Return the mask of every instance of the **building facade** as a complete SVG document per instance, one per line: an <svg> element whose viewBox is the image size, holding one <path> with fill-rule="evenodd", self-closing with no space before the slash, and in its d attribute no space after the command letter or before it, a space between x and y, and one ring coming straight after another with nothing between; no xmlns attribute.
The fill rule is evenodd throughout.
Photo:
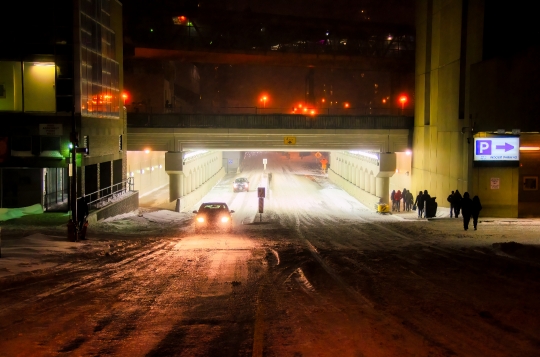
<svg viewBox="0 0 540 357"><path fill-rule="evenodd" d="M79 138L79 147L88 147L88 155L77 154L78 190L77 196L86 195L122 182L126 177L126 121L122 95L123 84L122 6L118 0L54 0L50 2L10 2L10 16L0 24L4 34L0 39L0 205L7 208L20 207L41 203L45 210L68 210L70 177L70 133L75 129Z"/></svg>
<svg viewBox="0 0 540 357"><path fill-rule="evenodd" d="M481 215L486 217L540 217L540 192L537 187L540 174L540 132L538 100L540 96L539 73L540 46L535 18L525 2L520 0L512 4L473 0L452 0L448 1L418 0L417 5L416 96L412 175L414 191L427 190L438 199L439 206L448 206L446 199L450 192L457 189L480 197L483 207ZM478 146L500 139L501 155L491 155L488 161L479 161ZM504 153L511 147L520 146L513 158L508 159Z"/></svg>

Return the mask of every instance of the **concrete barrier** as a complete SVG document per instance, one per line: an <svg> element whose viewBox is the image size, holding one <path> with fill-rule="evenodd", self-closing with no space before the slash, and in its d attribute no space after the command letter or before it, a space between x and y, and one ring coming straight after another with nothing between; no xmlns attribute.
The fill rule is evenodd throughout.
<svg viewBox="0 0 540 357"><path fill-rule="evenodd" d="M380 198L362 189L350 182L346 180L342 177L336 174L333 170L329 169L328 172L328 177L330 181L334 183L359 201L371 210L376 211Z"/></svg>
<svg viewBox="0 0 540 357"><path fill-rule="evenodd" d="M113 202L106 206L95 211L90 212L87 219L90 224L95 223L101 220L118 215L131 212L138 210L139 206L139 191L131 191L120 197L117 201Z"/></svg>
<svg viewBox="0 0 540 357"><path fill-rule="evenodd" d="M176 212L183 212L188 211L208 193L222 178L226 175L225 168L222 167L217 173L204 183L198 188L192 192L178 199L176 203Z"/></svg>

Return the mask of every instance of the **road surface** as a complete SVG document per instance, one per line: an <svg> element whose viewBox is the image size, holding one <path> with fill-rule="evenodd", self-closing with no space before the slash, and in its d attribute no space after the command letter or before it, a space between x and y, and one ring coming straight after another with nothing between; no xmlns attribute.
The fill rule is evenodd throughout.
<svg viewBox="0 0 540 357"><path fill-rule="evenodd" d="M414 214L400 216L375 214L326 179L313 156L303 158L267 152L267 173L262 172L262 154L254 153L245 159L243 173L226 176L204 199L224 201L234 210L234 233L206 232L194 235L191 213L164 213L147 211L142 215L99 224L89 230L90 243L107 247L82 254L51 256L57 267L0 278L0 356L322 356L539 356L540 346L540 278L539 221L481 220L478 231L464 232L459 219L417 220ZM232 180L243 175L251 182L250 192L232 193ZM257 214L257 186L268 184L264 215Z"/></svg>

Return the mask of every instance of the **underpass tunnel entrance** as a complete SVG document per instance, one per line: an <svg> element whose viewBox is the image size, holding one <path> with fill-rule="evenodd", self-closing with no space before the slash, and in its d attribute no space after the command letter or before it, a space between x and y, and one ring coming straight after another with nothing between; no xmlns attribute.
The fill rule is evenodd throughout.
<svg viewBox="0 0 540 357"><path fill-rule="evenodd" d="M141 207L182 211L189 210L216 186L226 187L227 194L234 192L234 180L249 175L250 188L255 190L259 186L270 185L271 176L285 173L305 176L313 180L333 183L351 195L370 209L375 209L379 203L390 203L390 192L404 189L411 190L411 152L381 153L362 151L198 151L169 152L145 150L147 151L128 151L128 173L134 180L135 190L139 191Z"/></svg>

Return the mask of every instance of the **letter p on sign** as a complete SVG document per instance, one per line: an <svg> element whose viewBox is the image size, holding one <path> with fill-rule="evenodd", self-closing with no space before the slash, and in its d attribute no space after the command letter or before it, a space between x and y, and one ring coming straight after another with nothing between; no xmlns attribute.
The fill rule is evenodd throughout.
<svg viewBox="0 0 540 357"><path fill-rule="evenodd" d="M491 155L491 140L477 140L476 143L476 155Z"/></svg>

